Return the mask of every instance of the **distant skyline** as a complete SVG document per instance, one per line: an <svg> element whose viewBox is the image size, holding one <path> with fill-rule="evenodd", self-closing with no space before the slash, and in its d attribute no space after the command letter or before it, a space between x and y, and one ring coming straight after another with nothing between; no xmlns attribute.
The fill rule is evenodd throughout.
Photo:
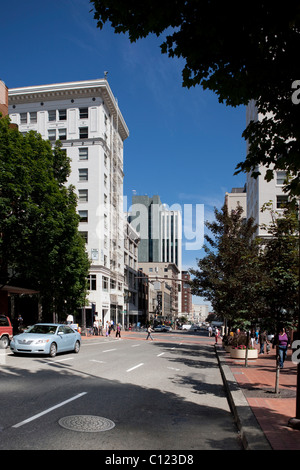
<svg viewBox="0 0 300 470"><path fill-rule="evenodd" d="M124 195L130 208L132 194L152 196L158 194L162 202L171 206L176 204L182 207L186 204L195 211L198 204L204 208L204 219L212 220L214 208L220 209L224 202L226 191L230 192L233 187L244 187L246 174L233 175L236 165L246 157L246 144L241 135L247 123L245 107L231 108L219 103L214 94L199 87L188 89L182 87L181 71L184 65L182 60L169 58L161 53L159 45L162 41L154 35L131 45L126 35L116 35L108 24L101 32L97 27L88 0L62 0L55 2L49 0L24 2L17 0L13 2L4 2L1 6L1 31L3 40L0 77L8 88L102 78L107 71L107 79L131 134L124 144ZM187 240L183 239L182 268L186 270L196 266L196 258L203 257L203 249L186 250ZM197 303L202 303L202 299L192 299Z"/></svg>

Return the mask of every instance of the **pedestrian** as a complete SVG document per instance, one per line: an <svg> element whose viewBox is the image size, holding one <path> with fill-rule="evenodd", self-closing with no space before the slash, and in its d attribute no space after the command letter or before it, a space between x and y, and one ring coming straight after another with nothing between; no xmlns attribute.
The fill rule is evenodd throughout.
<svg viewBox="0 0 300 470"><path fill-rule="evenodd" d="M153 331L150 325L149 325L147 329L148 334L147 335L146 340L148 340L149 336L153 342L153 339L151 335L152 330Z"/></svg>
<svg viewBox="0 0 300 470"><path fill-rule="evenodd" d="M285 328L281 328L278 334L275 336L273 344L273 349L276 345L278 348L278 360L280 368L283 368L283 365L287 355L287 351L288 347L290 344L290 339L287 333L286 332Z"/></svg>
<svg viewBox="0 0 300 470"><path fill-rule="evenodd" d="M100 318L99 323L99 335L103 336L103 328L102 321Z"/></svg>
<svg viewBox="0 0 300 470"><path fill-rule="evenodd" d="M259 355L260 354L264 354L265 343L267 342L267 338L266 331L261 331L259 335L260 351Z"/></svg>
<svg viewBox="0 0 300 470"><path fill-rule="evenodd" d="M70 314L68 315L66 320L67 324L73 324L74 322L74 320L73 315Z"/></svg>
<svg viewBox="0 0 300 470"><path fill-rule="evenodd" d="M208 332L210 338L212 335L212 327L210 326L208 328Z"/></svg>
<svg viewBox="0 0 300 470"><path fill-rule="evenodd" d="M259 332L257 328L255 331L256 344L258 344L259 340Z"/></svg>
<svg viewBox="0 0 300 470"><path fill-rule="evenodd" d="M17 319L18 327L18 331L20 332L22 331L23 323L23 319L21 315L19 314Z"/></svg>
<svg viewBox="0 0 300 470"><path fill-rule="evenodd" d="M215 344L217 344L219 335L220 333L217 327L215 329Z"/></svg>
<svg viewBox="0 0 300 470"><path fill-rule="evenodd" d="M98 337L98 320L95 320L93 324L93 331L94 335L97 335Z"/></svg>
<svg viewBox="0 0 300 470"><path fill-rule="evenodd" d="M255 347L255 342L256 338L255 331L253 328L250 333L251 348L254 349Z"/></svg>
<svg viewBox="0 0 300 470"><path fill-rule="evenodd" d="M122 338L121 337L121 327L120 323L118 323L116 329L116 337Z"/></svg>

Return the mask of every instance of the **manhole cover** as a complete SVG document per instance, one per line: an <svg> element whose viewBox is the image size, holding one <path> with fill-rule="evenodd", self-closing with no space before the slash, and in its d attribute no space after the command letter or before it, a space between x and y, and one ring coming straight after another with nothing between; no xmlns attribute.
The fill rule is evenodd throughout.
<svg viewBox="0 0 300 470"><path fill-rule="evenodd" d="M74 431L85 432L97 432L106 431L114 428L115 424L110 420L102 417L85 415L75 415L73 416L69 416L62 418L58 421L59 425L66 429Z"/></svg>

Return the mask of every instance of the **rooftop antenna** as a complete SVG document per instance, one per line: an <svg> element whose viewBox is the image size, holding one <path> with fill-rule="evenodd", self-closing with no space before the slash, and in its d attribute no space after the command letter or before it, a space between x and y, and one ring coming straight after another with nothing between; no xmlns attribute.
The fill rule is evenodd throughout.
<svg viewBox="0 0 300 470"><path fill-rule="evenodd" d="M108 71L104 71L104 78L107 79Z"/></svg>

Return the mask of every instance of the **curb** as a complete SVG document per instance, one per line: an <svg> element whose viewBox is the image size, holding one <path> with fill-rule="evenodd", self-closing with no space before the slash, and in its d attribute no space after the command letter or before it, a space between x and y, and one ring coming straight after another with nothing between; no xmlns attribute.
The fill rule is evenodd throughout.
<svg viewBox="0 0 300 470"><path fill-rule="evenodd" d="M215 345L215 349L223 381L227 394L229 404L239 431L241 436L242 443L245 450L272 450L272 448L264 434L257 420L242 391L233 375L233 374L229 366L225 363L224 358L225 352L219 349L217 345Z"/></svg>

